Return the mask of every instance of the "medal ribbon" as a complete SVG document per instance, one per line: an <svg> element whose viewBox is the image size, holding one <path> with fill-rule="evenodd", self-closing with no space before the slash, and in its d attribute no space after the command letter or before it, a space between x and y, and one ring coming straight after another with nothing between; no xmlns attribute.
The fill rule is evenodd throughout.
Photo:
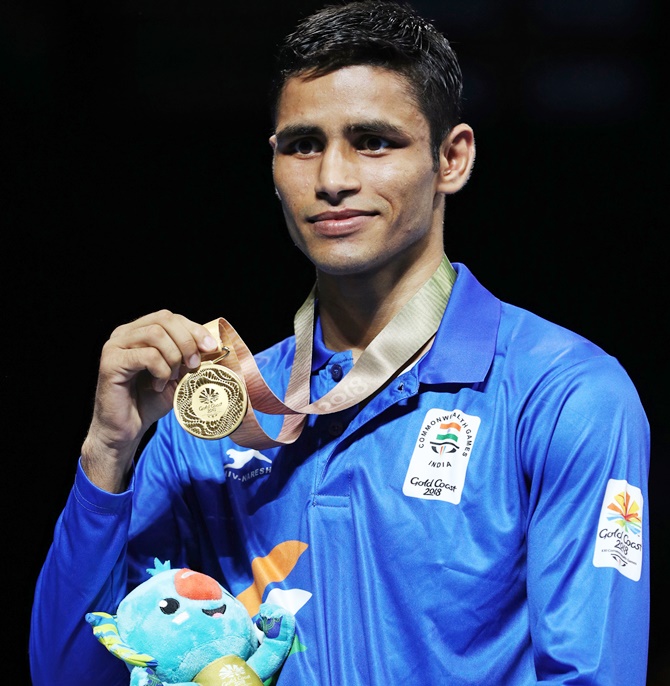
<svg viewBox="0 0 670 686"><path fill-rule="evenodd" d="M292 368L284 402L280 400L265 382L251 352L231 324L224 318L215 319L205 325L224 350L230 351L218 364L224 365L244 380L248 395L248 408L242 423L231 434L238 445L249 448L264 449L292 443L299 437L308 414L328 414L349 408L369 397L401 370L404 365L434 337L446 307L457 275L445 254L434 274L369 344L349 372L329 392L310 404L310 385L316 292L316 284L294 317L294 327L296 346ZM284 415L283 425L277 437L272 439L261 427L254 413L254 409L267 414Z"/></svg>

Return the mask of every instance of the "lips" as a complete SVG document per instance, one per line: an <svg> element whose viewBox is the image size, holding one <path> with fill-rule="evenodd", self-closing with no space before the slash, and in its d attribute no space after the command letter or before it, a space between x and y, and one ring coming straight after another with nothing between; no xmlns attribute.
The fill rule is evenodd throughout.
<svg viewBox="0 0 670 686"><path fill-rule="evenodd" d="M343 209L341 210L331 210L312 215L307 218L310 223L314 225L316 231L324 235L344 235L359 230L366 224L370 217L376 216L378 212L353 209Z"/></svg>

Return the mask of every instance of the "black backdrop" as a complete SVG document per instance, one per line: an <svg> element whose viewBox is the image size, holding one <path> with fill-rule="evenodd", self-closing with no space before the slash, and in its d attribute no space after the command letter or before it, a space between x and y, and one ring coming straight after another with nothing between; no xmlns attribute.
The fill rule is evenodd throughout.
<svg viewBox="0 0 670 686"><path fill-rule="evenodd" d="M99 349L115 325L165 306L202 322L225 315L255 351L292 332L292 317L313 282L311 268L289 241L272 188L266 100L270 62L277 41L299 18L322 3L307 1L241 3L231 7L212 0L91 3L75 0L52 3L8 1L1 7L0 52L3 175L0 195L3 295L3 413L5 444L6 560L12 609L11 644L18 680L27 683L27 633L32 591L58 515L68 493L91 408ZM664 646L669 638L665 585L670 571L670 519L663 500L668 491L667 364L664 354L667 328L666 247L661 211L667 187L667 96L662 88L660 3L652 0L534 0L418 0L413 4L436 22L452 41L465 69L466 120L475 127L478 150L476 169L468 186L448 202L445 235L450 259L467 263L486 286L500 297L586 335L620 360L637 385L653 429L649 514L652 528L652 623L649 684L669 684Z"/></svg>

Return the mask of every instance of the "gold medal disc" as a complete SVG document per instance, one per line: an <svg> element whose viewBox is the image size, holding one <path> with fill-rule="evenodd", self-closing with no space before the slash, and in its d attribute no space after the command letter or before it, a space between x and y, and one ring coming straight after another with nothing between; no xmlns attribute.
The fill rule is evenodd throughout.
<svg viewBox="0 0 670 686"><path fill-rule="evenodd" d="M199 438L214 440L227 436L240 426L246 413L248 404L246 388L242 380L228 368L206 360L195 372L187 373L181 380L176 389L173 402L174 411L179 424L189 433Z"/></svg>

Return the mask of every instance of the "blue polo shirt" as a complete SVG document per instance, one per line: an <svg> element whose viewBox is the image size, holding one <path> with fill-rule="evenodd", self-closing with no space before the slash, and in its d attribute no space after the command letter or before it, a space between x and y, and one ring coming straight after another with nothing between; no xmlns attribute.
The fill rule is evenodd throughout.
<svg viewBox="0 0 670 686"><path fill-rule="evenodd" d="M492 296L463 264L454 264L458 276L432 349L364 404L332 415L310 416L300 438L291 445L260 451L239 447L229 438L207 442L185 433L171 413L162 419L139 461L129 492L113 495L96 489L79 469L36 589L31 640L34 686L89 683L128 684L128 669L97 643L83 617L90 610L113 612L128 589L146 579L156 557L215 576L254 613L263 599L278 602L296 614L296 642L276 682L281 686L385 686L392 683L443 683L455 686L558 684L645 684L649 615L647 484L649 465L649 427L636 390L619 362L583 337ZM326 394L353 365L351 353L326 350L317 324L312 365L312 401ZM265 379L281 398L287 385L294 351L292 336L255 357ZM269 435L278 435L282 417L262 415L260 419Z"/></svg>

